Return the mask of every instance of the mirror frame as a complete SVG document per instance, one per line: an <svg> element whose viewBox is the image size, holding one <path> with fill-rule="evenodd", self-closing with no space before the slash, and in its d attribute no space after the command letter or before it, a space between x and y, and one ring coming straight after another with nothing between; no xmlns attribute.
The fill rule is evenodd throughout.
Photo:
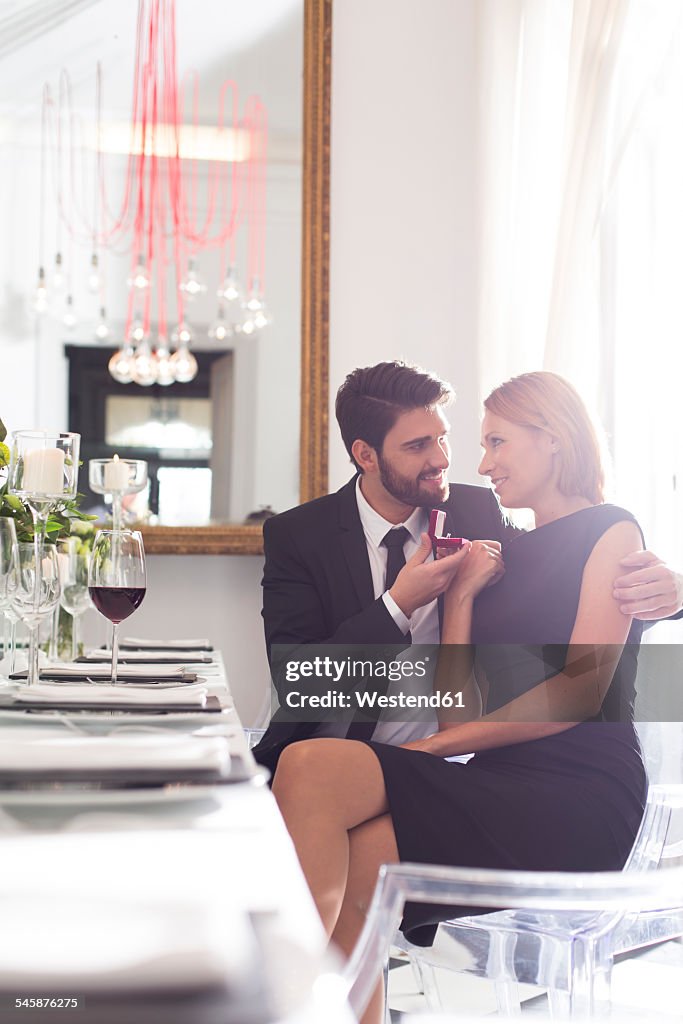
<svg viewBox="0 0 683 1024"><path fill-rule="evenodd" d="M300 502L306 502L328 491L329 306L329 199L332 0L304 0L302 260L300 448ZM146 552L152 554L221 554L257 555L263 553L262 526L225 524L200 527L147 527L142 530Z"/></svg>

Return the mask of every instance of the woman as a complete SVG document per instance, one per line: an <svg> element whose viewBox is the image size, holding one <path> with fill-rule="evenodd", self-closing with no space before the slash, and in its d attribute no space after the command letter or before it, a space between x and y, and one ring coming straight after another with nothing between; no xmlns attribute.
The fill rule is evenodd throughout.
<svg viewBox="0 0 683 1024"><path fill-rule="evenodd" d="M292 745L283 753L273 787L323 921L337 946L349 954L360 931L380 864L399 860L467 866L540 870L603 870L623 867L645 807L646 779L632 720L635 656L641 628L622 614L611 593L620 559L641 549L642 535L630 512L603 503L604 478L597 439L581 399L565 380L548 372L521 375L495 389L485 402L480 473L489 477L505 508L532 508L537 528L506 545L504 565L497 544L473 542L444 598L443 645L436 686L462 691L469 721L442 720L436 734L402 747L322 738ZM402 928L413 941L430 941L437 919L458 911L415 906L407 908ZM378 990L364 1020L381 1020L381 994ZM466 764L444 759L472 752L476 755Z"/></svg>

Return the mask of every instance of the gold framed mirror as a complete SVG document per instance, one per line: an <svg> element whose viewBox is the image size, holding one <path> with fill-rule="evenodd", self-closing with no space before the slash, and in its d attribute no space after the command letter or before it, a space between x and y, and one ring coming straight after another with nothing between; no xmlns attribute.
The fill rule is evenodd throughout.
<svg viewBox="0 0 683 1024"><path fill-rule="evenodd" d="M303 159L301 303L301 355L299 501L306 501L326 492L328 471L328 387L329 203L330 91L332 0L304 0ZM143 532L146 551L152 554L262 554L262 527L230 523L195 527L146 527Z"/></svg>

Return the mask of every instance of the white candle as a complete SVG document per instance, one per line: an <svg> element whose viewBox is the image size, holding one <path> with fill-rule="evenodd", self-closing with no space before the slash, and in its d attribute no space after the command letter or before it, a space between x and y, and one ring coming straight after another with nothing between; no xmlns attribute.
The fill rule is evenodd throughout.
<svg viewBox="0 0 683 1024"><path fill-rule="evenodd" d="M26 452L24 456L24 468L22 482L22 490L32 495L58 495L64 493L64 467L65 459L64 450L57 448L35 449Z"/></svg>
<svg viewBox="0 0 683 1024"><path fill-rule="evenodd" d="M111 461L105 463L103 480L104 488L107 492L117 492L128 490L130 476L129 467L125 461L120 460L116 453Z"/></svg>

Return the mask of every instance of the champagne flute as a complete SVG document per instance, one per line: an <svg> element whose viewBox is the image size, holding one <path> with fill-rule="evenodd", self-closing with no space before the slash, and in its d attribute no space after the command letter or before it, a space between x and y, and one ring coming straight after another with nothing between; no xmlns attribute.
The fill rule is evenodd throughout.
<svg viewBox="0 0 683 1024"><path fill-rule="evenodd" d="M78 536L72 536L58 543L58 555L61 583L61 606L72 618L71 660L74 661L78 655L78 625L81 615L92 606L88 588L89 578L90 551L88 545L83 543Z"/></svg>
<svg viewBox="0 0 683 1024"><path fill-rule="evenodd" d="M117 684L118 640L118 627L120 622L132 614L141 603L146 593L146 573L144 548L141 534L137 531L123 530L99 530L95 536L91 557L88 581L90 597L97 610L112 622L112 684Z"/></svg>

